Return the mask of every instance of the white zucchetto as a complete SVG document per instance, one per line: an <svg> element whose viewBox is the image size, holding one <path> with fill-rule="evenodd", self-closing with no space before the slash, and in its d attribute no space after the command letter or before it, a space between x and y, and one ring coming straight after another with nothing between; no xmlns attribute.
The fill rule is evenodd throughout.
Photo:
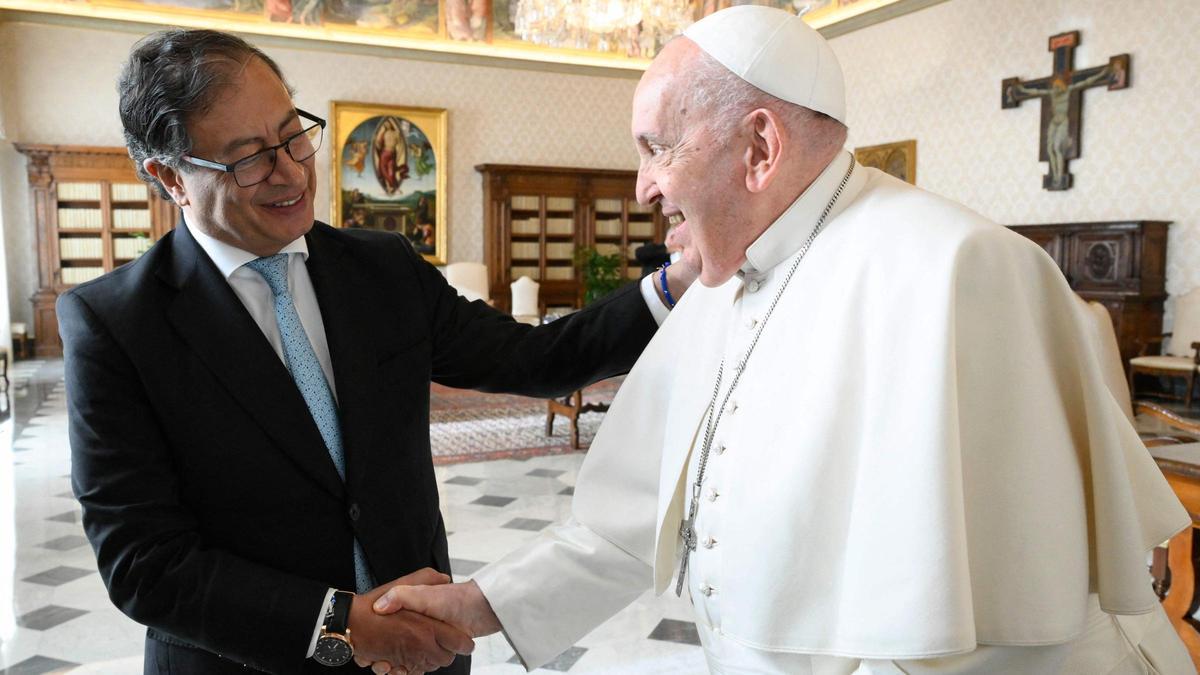
<svg viewBox="0 0 1200 675"><path fill-rule="evenodd" d="M739 77L765 92L784 100L827 115L846 124L846 111L843 74L839 62L825 39L798 16L776 8L743 4L721 10L691 25L682 33L709 55Z"/></svg>

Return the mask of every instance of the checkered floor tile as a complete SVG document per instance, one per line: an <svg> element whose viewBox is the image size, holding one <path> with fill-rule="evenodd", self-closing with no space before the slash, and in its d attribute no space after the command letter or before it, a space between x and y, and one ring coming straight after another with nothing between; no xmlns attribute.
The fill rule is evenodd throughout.
<svg viewBox="0 0 1200 675"><path fill-rule="evenodd" d="M19 361L12 370L13 383L8 401L0 400L0 460L9 464L15 481L16 511L4 517L14 518L17 546L10 625L16 624L16 633L0 638L0 675L40 675L44 673L128 675L141 674L144 628L122 615L109 601L80 523L80 511L71 492L61 361ZM464 579L570 515L571 494L584 455L575 453L457 464L435 467L448 531L452 569L457 579ZM706 671L702 654L696 643L689 605L671 595L661 598L646 595L536 673L697 673ZM525 672L504 637L498 635L478 640L473 662L474 675L514 675Z"/></svg>

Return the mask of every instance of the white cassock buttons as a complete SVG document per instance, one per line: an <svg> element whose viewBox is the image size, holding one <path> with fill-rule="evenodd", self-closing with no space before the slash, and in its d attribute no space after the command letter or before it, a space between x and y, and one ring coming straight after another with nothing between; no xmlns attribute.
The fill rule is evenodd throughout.
<svg viewBox="0 0 1200 675"><path fill-rule="evenodd" d="M714 488L710 488L707 492L707 499L711 502L715 502L719 495L718 491Z"/></svg>
<svg viewBox="0 0 1200 675"><path fill-rule="evenodd" d="M757 327L758 323L758 319L754 317L749 317L745 323L746 328L749 330L753 330Z"/></svg>
<svg viewBox="0 0 1200 675"><path fill-rule="evenodd" d="M714 538L710 536L705 539L703 543L704 549L711 549L716 546L717 542Z"/></svg>
<svg viewBox="0 0 1200 675"><path fill-rule="evenodd" d="M731 400L726 407L726 413L730 415L735 414L738 408L738 404L735 400Z"/></svg>
<svg viewBox="0 0 1200 675"><path fill-rule="evenodd" d="M714 593L716 589L710 585L706 583L702 584L699 590L702 595L709 597Z"/></svg>
<svg viewBox="0 0 1200 675"><path fill-rule="evenodd" d="M748 283L746 287L748 292L753 293L757 292L761 286L761 282L757 279L751 279Z"/></svg>
<svg viewBox="0 0 1200 675"><path fill-rule="evenodd" d="M723 455L726 450L726 446L722 443L718 443L717 447L715 448L715 452L719 455Z"/></svg>

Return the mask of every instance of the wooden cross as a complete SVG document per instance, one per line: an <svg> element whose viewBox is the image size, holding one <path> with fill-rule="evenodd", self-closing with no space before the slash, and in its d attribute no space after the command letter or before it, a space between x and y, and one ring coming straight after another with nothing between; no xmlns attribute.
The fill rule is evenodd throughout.
<svg viewBox="0 0 1200 675"><path fill-rule="evenodd" d="M1107 84L1109 91L1129 87L1130 58L1128 54L1113 56L1106 65L1076 71L1073 66L1074 50L1079 43L1079 31L1057 34L1049 38L1049 49L1054 55L1054 69L1051 76L1025 81L1015 77L1002 80L1002 109L1018 107L1025 99L1042 98L1039 160L1049 162L1049 173L1043 177L1043 188L1054 191L1069 189L1072 185L1072 177L1068 170L1068 161L1080 157L1081 96L1084 89Z"/></svg>

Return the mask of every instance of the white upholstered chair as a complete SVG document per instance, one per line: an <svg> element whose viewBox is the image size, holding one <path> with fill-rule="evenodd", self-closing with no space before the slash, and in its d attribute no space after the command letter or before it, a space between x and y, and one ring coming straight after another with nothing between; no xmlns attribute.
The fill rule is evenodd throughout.
<svg viewBox="0 0 1200 675"><path fill-rule="evenodd" d="M1129 387L1125 375L1118 343L1110 313L1102 304L1094 301L1089 302L1076 295L1087 318L1086 325L1092 347L1100 363L1105 383L1128 419L1132 422L1134 417Z"/></svg>
<svg viewBox="0 0 1200 675"><path fill-rule="evenodd" d="M512 315L518 321L538 326L541 320L539 308L539 283L525 275L511 283Z"/></svg>
<svg viewBox="0 0 1200 675"><path fill-rule="evenodd" d="M469 300L483 300L490 303L490 292L486 265L474 262L457 262L446 265L445 274L448 283L453 287L464 297Z"/></svg>
<svg viewBox="0 0 1200 675"><path fill-rule="evenodd" d="M1148 355L1149 344L1144 346L1141 355L1130 360L1130 391L1136 396L1135 377L1139 373L1176 378L1180 377L1186 379L1185 405L1190 407L1197 374L1200 370L1200 287L1176 299L1173 331L1150 343L1160 343L1160 355Z"/></svg>

